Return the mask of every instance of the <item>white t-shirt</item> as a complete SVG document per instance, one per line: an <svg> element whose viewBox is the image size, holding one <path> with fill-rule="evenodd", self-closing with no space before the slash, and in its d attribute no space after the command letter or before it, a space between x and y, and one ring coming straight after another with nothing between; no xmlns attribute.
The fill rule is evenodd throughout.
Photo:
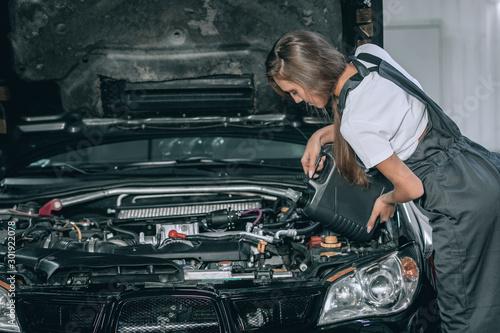
<svg viewBox="0 0 500 333"><path fill-rule="evenodd" d="M375 71L366 76L356 88L350 91L347 97L343 113L340 132L367 168L371 168L389 157L394 153L403 161L410 157L417 147L419 138L428 123L428 116L424 104L387 79L383 78ZM394 67L420 87L418 81L409 75L400 65L395 62L385 50L373 44L366 44L357 48L355 55L362 53L370 53L386 61ZM371 63L360 61L368 68L375 66Z"/></svg>

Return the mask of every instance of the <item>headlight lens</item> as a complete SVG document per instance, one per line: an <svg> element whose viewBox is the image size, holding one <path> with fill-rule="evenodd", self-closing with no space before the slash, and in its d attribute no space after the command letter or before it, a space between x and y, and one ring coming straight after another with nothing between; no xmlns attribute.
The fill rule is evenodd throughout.
<svg viewBox="0 0 500 333"><path fill-rule="evenodd" d="M399 251L383 257L376 261L363 266L358 267L353 271L334 280L329 288L323 309L319 320L318 325L325 325L341 321L376 315L384 315L398 312L407 308L412 302L415 296L420 279L420 262L416 246L412 244Z"/></svg>
<svg viewBox="0 0 500 333"><path fill-rule="evenodd" d="M20 332L20 331L15 314L15 308L14 303L11 302L11 297L6 289L0 287L0 332Z"/></svg>

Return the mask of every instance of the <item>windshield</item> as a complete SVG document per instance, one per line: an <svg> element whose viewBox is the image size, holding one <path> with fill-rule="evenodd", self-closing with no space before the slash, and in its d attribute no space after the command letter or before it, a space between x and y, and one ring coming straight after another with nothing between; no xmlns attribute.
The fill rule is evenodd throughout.
<svg viewBox="0 0 500 333"><path fill-rule="evenodd" d="M94 165L99 164L118 164L155 162L186 161L190 159L263 161L274 161L296 159L298 164L306 145L301 144L253 138L218 137L204 137L194 136L192 137L164 138L160 139L148 139L98 145L75 150L71 150L66 153L45 158L32 163L30 167L37 167L62 163L67 165L80 166L90 164Z"/></svg>

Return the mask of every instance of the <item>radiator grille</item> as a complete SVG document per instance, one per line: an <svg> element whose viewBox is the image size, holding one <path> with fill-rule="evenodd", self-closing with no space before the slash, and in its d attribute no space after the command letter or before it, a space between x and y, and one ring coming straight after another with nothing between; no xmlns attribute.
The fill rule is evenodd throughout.
<svg viewBox="0 0 500 333"><path fill-rule="evenodd" d="M233 203L221 203L201 205L184 205L160 207L129 209L123 209L119 211L117 218L122 220L127 219L149 218L162 217L191 216L203 214L207 214L214 211L225 209L230 209L234 211L242 211L261 207L261 202L235 202Z"/></svg>
<svg viewBox="0 0 500 333"><path fill-rule="evenodd" d="M164 333L171 332L194 333L216 333L220 332L219 321L215 307L211 300L199 297L165 297L161 298L154 298L126 301L123 305L119 318L118 333L125 333L132 332L141 333Z"/></svg>
<svg viewBox="0 0 500 333"><path fill-rule="evenodd" d="M290 297L269 298L249 299L235 300L234 302L243 326L243 331L252 331L261 328L275 328L278 330L289 326L298 327L307 325L311 319L317 303L317 298L313 295L299 295Z"/></svg>
<svg viewBox="0 0 500 333"><path fill-rule="evenodd" d="M220 333L222 329L221 319L214 300L204 296L188 295L190 296L158 296L137 298L119 301L118 307L114 307L117 311L117 326L112 328L112 332L125 333L133 332L138 333ZM242 332L250 332L263 330L277 332L292 328L297 329L305 328L312 323L319 308L320 291L312 291L306 294L283 294L279 297L264 294L258 297L252 294L250 298L244 297L232 299ZM91 302L78 302L74 300L60 300L56 301L37 299L20 299L16 306L21 312L19 318L25 332L30 333L61 333L72 332L89 333L93 332L104 306L104 300Z"/></svg>
<svg viewBox="0 0 500 333"><path fill-rule="evenodd" d="M19 305L23 307L23 311L26 315L27 324L30 332L56 333L61 332L75 332L77 331L82 333L93 332L94 323L104 304L86 303L54 303L39 301L29 301L21 301Z"/></svg>

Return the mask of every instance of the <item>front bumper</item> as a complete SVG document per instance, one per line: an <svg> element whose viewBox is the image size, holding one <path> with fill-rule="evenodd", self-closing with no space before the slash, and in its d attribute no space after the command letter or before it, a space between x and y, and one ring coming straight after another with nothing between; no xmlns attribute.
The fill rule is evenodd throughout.
<svg viewBox="0 0 500 333"><path fill-rule="evenodd" d="M168 332L196 333L245 332L400 332L438 332L439 321L436 303L431 292L426 289L422 289L412 306L403 312L391 316L368 318L318 327L317 323L323 302L326 289L318 285L301 283L293 286L217 289L212 285L206 285L202 288L171 289L165 288L154 288L140 289L123 286L109 285L98 288L74 291L58 289L21 292L16 300L16 312L23 332L35 333L90 332L147 332L151 333Z"/></svg>

